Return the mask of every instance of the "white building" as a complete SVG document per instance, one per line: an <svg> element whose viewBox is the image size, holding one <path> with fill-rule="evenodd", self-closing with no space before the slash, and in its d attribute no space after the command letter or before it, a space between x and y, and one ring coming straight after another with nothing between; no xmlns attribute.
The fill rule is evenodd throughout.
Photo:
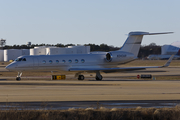
<svg viewBox="0 0 180 120"><path fill-rule="evenodd" d="M64 48L66 47L50 47L46 48L46 55L50 55L65 54L86 54L90 53L90 46L67 46L69 47Z"/></svg>
<svg viewBox="0 0 180 120"><path fill-rule="evenodd" d="M0 50L0 61L4 61L4 50Z"/></svg>
<svg viewBox="0 0 180 120"><path fill-rule="evenodd" d="M69 46L65 48L66 47L61 47L45 46L39 46L41 47L37 47L29 49L14 49L0 50L0 61L5 61L14 60L18 57L24 55L50 55L67 54L86 54L90 53L90 46Z"/></svg>
<svg viewBox="0 0 180 120"><path fill-rule="evenodd" d="M69 46L67 47L72 49L72 52L74 49L74 52L72 53L79 54L86 54L90 53L90 46Z"/></svg>
<svg viewBox="0 0 180 120"><path fill-rule="evenodd" d="M8 49L4 50L4 61L14 60L18 57L22 55L22 50L20 49Z"/></svg>
<svg viewBox="0 0 180 120"><path fill-rule="evenodd" d="M22 55L30 55L30 49L22 49Z"/></svg>
<svg viewBox="0 0 180 120"><path fill-rule="evenodd" d="M41 46L39 47L35 47L30 49L30 55L46 55L46 50L47 46Z"/></svg>
<svg viewBox="0 0 180 120"><path fill-rule="evenodd" d="M48 47L50 48L46 48L46 55L55 55L62 54L66 54L66 48L56 47L52 48L54 47Z"/></svg>

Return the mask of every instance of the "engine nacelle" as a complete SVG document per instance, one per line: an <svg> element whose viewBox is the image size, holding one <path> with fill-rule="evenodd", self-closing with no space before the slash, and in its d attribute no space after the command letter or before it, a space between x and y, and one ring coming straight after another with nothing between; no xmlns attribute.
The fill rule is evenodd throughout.
<svg viewBox="0 0 180 120"><path fill-rule="evenodd" d="M106 55L106 56L105 60L109 62L121 62L119 63L123 62L126 62L130 60L133 60L135 58L134 54L126 52L120 51L110 51L112 52L108 52Z"/></svg>
<svg viewBox="0 0 180 120"><path fill-rule="evenodd" d="M110 52L106 54L106 59L109 63L110 62L112 61L112 57L113 57L111 53L112 52Z"/></svg>

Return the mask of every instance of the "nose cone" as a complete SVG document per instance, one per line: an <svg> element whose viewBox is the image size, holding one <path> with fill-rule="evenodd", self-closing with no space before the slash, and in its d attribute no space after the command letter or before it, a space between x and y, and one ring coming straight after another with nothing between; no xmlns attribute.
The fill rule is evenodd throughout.
<svg viewBox="0 0 180 120"><path fill-rule="evenodd" d="M5 67L5 68L10 71L14 71L16 66L15 64L10 64Z"/></svg>

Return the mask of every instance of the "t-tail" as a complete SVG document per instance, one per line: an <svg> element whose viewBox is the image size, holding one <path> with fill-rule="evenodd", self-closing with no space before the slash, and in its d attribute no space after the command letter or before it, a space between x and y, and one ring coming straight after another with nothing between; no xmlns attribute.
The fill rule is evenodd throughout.
<svg viewBox="0 0 180 120"><path fill-rule="evenodd" d="M127 39L120 50L118 51L123 51L133 53L137 58L137 54L138 55L142 40L144 35L151 35L166 34L174 33L172 32L155 33L143 32L130 32Z"/></svg>

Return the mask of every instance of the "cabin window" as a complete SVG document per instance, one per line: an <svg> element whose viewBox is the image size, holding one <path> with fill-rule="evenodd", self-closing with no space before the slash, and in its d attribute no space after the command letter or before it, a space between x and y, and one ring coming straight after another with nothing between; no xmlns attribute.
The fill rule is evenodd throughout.
<svg viewBox="0 0 180 120"><path fill-rule="evenodd" d="M44 60L41 62L44 64L47 62Z"/></svg>
<svg viewBox="0 0 180 120"><path fill-rule="evenodd" d="M86 61L83 59L81 59L81 62L84 63Z"/></svg>
<svg viewBox="0 0 180 120"><path fill-rule="evenodd" d="M59 62L59 60L56 60L57 65Z"/></svg>
<svg viewBox="0 0 180 120"><path fill-rule="evenodd" d="M73 61L71 60L67 61L70 63Z"/></svg>
<svg viewBox="0 0 180 120"><path fill-rule="evenodd" d="M49 60L49 63L52 64L52 60Z"/></svg>
<svg viewBox="0 0 180 120"><path fill-rule="evenodd" d="M78 63L78 61L79 60L75 59L75 63Z"/></svg>
<svg viewBox="0 0 180 120"><path fill-rule="evenodd" d="M61 61L64 63L67 61L63 60Z"/></svg>

